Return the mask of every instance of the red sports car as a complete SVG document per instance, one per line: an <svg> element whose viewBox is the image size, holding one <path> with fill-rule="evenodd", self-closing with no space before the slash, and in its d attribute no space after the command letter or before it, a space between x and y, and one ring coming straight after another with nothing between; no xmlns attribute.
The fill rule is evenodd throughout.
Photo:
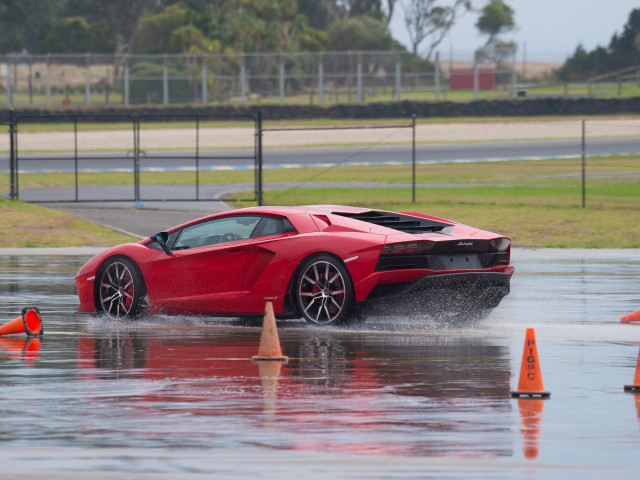
<svg viewBox="0 0 640 480"><path fill-rule="evenodd" d="M134 317L144 313L205 314L216 316L241 316L264 315L265 302L272 301L277 318L304 318L312 324L333 324L371 314L427 314L435 317L482 315L497 306L510 289L510 278L515 268L510 263L510 238L421 213L399 213L346 206L321 205L307 206L246 208L207 216L159 233L137 243L119 245L108 249L88 261L75 276L80 300L78 312L105 314L110 317Z"/></svg>

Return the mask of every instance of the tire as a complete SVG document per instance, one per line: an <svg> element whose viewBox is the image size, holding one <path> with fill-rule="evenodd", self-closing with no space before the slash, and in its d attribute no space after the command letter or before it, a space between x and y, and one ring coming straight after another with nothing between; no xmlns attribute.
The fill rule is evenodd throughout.
<svg viewBox="0 0 640 480"><path fill-rule="evenodd" d="M123 257L113 257L104 262L95 278L99 281L96 286L96 310L111 318L120 319L137 317L146 310L146 285L138 267L133 261Z"/></svg>
<svg viewBox="0 0 640 480"><path fill-rule="evenodd" d="M299 273L295 285L296 302L302 316L309 323L318 325L339 324L348 320L354 305L353 285L348 271L340 261L328 255L320 255L308 259L301 263Z"/></svg>

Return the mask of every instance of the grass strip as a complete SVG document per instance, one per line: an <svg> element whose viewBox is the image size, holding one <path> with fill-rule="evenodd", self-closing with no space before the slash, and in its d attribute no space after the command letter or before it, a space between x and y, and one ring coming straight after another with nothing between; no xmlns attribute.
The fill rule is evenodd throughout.
<svg viewBox="0 0 640 480"><path fill-rule="evenodd" d="M21 202L0 199L0 248L60 247L95 246L105 246L139 240L114 232L109 229L66 213Z"/></svg>

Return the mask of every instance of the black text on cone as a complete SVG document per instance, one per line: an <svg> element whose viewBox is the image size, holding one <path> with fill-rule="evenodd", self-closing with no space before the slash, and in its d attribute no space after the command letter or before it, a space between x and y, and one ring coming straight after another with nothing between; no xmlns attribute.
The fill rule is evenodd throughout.
<svg viewBox="0 0 640 480"><path fill-rule="evenodd" d="M515 398L519 397L540 398L546 398L550 397L550 393L544 390L538 355L534 329L528 327L526 334L519 381L518 390L511 392L511 397Z"/></svg>

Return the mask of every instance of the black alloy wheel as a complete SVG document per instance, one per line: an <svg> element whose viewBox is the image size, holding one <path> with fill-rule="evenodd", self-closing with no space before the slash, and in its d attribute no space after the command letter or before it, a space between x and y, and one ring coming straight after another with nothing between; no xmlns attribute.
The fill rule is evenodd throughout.
<svg viewBox="0 0 640 480"><path fill-rule="evenodd" d="M348 272L342 263L330 256L324 255L310 258L303 263L296 284L297 301L302 315L309 323L322 325L342 323L346 320L351 312L354 302L352 282Z"/></svg>
<svg viewBox="0 0 640 480"><path fill-rule="evenodd" d="M108 260L101 266L99 274L95 277L100 280L97 289L98 299L97 308L110 318L131 318L137 316L143 311L145 306L146 288L143 278L136 265L128 259L115 257Z"/></svg>

